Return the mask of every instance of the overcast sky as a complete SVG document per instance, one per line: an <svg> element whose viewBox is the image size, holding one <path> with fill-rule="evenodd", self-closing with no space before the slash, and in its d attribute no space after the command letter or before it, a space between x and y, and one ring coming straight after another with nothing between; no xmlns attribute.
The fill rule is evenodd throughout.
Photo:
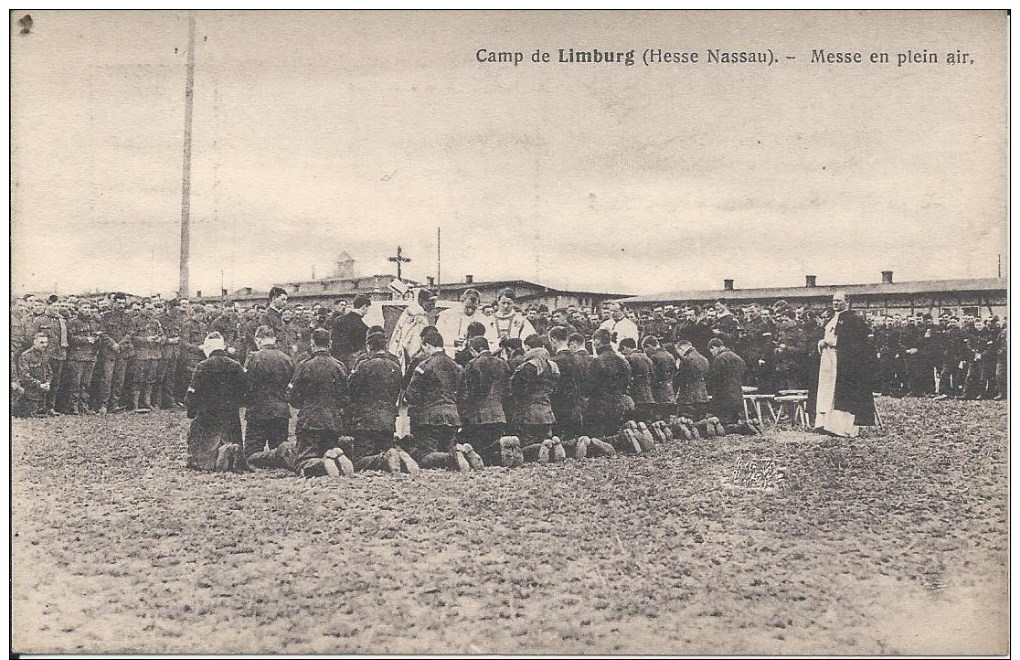
<svg viewBox="0 0 1020 660"><path fill-rule="evenodd" d="M442 226L442 280L522 278L555 286L638 294L683 288L719 288L723 278L735 278L738 287L800 285L809 272L822 284L878 281L881 269L893 269L897 280L995 276L997 255L1006 251L1006 17L1001 13L417 13L199 12L197 16L192 196L191 289L235 288L326 275L336 254L347 249L362 275L394 272L387 260L399 243L413 260L404 275L421 280L436 273L436 226ZM185 12L32 12L32 34L18 34L20 12L12 12L12 282L15 291L107 289L168 293L177 289L187 23ZM475 61L478 48L530 52L569 49L699 51L697 65L483 64ZM769 68L705 63L706 49L773 50L780 61ZM811 65L811 49L891 53L890 65ZM896 66L896 53L911 49L938 53L939 64ZM976 64L947 66L944 55L960 49Z"/></svg>

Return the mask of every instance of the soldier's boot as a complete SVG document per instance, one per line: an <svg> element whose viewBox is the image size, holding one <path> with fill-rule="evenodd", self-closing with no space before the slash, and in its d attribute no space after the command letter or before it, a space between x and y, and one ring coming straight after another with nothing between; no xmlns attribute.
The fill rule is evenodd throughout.
<svg viewBox="0 0 1020 660"><path fill-rule="evenodd" d="M456 444L451 453L451 460L454 470L461 472L470 472L471 468L470 464L467 460L462 444Z"/></svg>
<svg viewBox="0 0 1020 660"><path fill-rule="evenodd" d="M313 459L303 463L298 474L305 478L316 478L328 476L339 476L339 471L336 465L332 460L322 459Z"/></svg>
<svg viewBox="0 0 1020 660"><path fill-rule="evenodd" d="M98 416L99 415L106 415L107 413L107 406L105 405L101 405L97 411Z"/></svg>
<svg viewBox="0 0 1020 660"><path fill-rule="evenodd" d="M396 450L403 470L413 476L420 474L420 468L417 463L406 451L397 446Z"/></svg>
<svg viewBox="0 0 1020 660"><path fill-rule="evenodd" d="M642 452L642 447L635 431L626 426L615 438L612 444L640 456Z"/></svg>
<svg viewBox="0 0 1020 660"><path fill-rule="evenodd" d="M142 390L141 395L139 412L147 411L151 411L153 406L150 400L151 398L151 393L152 385L145 385Z"/></svg>
<svg viewBox="0 0 1020 660"><path fill-rule="evenodd" d="M539 446L537 453L536 462L544 464L549 462L550 458L550 452L552 445L551 439L545 439Z"/></svg>
<svg viewBox="0 0 1020 660"><path fill-rule="evenodd" d="M585 459L587 456L591 442L591 438L588 436L581 436L577 438L575 449L575 459Z"/></svg>
<svg viewBox="0 0 1020 660"><path fill-rule="evenodd" d="M550 454L550 461L555 463L562 462L566 459L566 453L561 440L558 436L553 436L551 439L552 444Z"/></svg>
<svg viewBox="0 0 1020 660"><path fill-rule="evenodd" d="M644 453L652 452L655 448L655 439L650 430L645 422L639 422L636 434L639 442Z"/></svg>
<svg viewBox="0 0 1020 660"><path fill-rule="evenodd" d="M600 438L590 438L590 445L589 452L592 456L615 457L616 455L616 451L612 444Z"/></svg>
<svg viewBox="0 0 1020 660"><path fill-rule="evenodd" d="M517 436L511 436L513 447L513 467L521 467L524 463L524 457L519 437Z"/></svg>
<svg viewBox="0 0 1020 660"><path fill-rule="evenodd" d="M401 471L401 462L398 449L394 447L387 450L384 454L384 459L387 469L390 473L399 474Z"/></svg>
<svg viewBox="0 0 1020 660"><path fill-rule="evenodd" d="M715 428L714 423L709 422L708 418L705 418L695 422L695 427L701 436L708 438L711 438L715 436Z"/></svg>
<svg viewBox="0 0 1020 660"><path fill-rule="evenodd" d="M331 448L325 452L323 458L327 465L328 471L328 463L332 462L338 474L330 476L339 476L341 475L349 477L354 475L355 471L353 463L341 448Z"/></svg>
<svg viewBox="0 0 1020 660"><path fill-rule="evenodd" d="M227 443L219 446L217 453L217 458L215 464L215 472L225 472L230 471L231 467L234 462L234 455L236 451L237 445L232 443Z"/></svg>
<svg viewBox="0 0 1020 660"><path fill-rule="evenodd" d="M499 439L500 459L500 465L504 467L513 467L515 459L513 440L511 436L504 436Z"/></svg>
<svg viewBox="0 0 1020 660"><path fill-rule="evenodd" d="M482 458L474 449L470 443L463 443L462 446L464 455L471 468L477 470L481 470L485 468L484 462Z"/></svg>
<svg viewBox="0 0 1020 660"><path fill-rule="evenodd" d="M726 430L724 426L721 422L717 417L710 418L710 422L714 424L716 435L718 437L724 437L726 434Z"/></svg>
<svg viewBox="0 0 1020 660"><path fill-rule="evenodd" d="M691 435L693 440L700 440L702 436L700 432L698 427L692 419L686 418L689 431Z"/></svg>

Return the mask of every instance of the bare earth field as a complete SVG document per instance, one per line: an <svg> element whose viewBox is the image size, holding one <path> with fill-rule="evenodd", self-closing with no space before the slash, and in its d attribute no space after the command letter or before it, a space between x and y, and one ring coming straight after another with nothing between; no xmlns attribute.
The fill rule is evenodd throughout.
<svg viewBox="0 0 1020 660"><path fill-rule="evenodd" d="M419 476L362 474L347 480L300 480L282 471L245 474L200 474L184 470L186 419L181 412L13 421L13 650L25 652L256 653L798 653L1005 653L1007 649L1007 403L880 399L886 429L852 441L789 431L766 438L736 437L671 444L650 455L459 474L427 472Z"/></svg>

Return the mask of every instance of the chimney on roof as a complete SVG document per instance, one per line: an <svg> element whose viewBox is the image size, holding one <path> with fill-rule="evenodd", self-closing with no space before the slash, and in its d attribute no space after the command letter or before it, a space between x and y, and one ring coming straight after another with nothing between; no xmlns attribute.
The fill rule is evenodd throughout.
<svg viewBox="0 0 1020 660"><path fill-rule="evenodd" d="M430 288L435 286L435 280L434 276L427 276L427 281L428 285Z"/></svg>
<svg viewBox="0 0 1020 660"><path fill-rule="evenodd" d="M881 271L882 277L882 284L893 284L893 270L885 270Z"/></svg>
<svg viewBox="0 0 1020 660"><path fill-rule="evenodd" d="M473 276L472 274L468 274L466 275L465 276L465 283L468 284L473 284Z"/></svg>
<svg viewBox="0 0 1020 660"><path fill-rule="evenodd" d="M732 279L724 279L724 290L730 291L734 290L734 280Z"/></svg>
<svg viewBox="0 0 1020 660"><path fill-rule="evenodd" d="M805 275L805 287L812 288L816 287L816 279L817 279L816 275Z"/></svg>

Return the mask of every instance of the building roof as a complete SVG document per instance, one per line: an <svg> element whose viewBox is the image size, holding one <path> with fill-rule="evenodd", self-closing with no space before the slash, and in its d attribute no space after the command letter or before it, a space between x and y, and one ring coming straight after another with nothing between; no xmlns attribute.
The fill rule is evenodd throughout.
<svg viewBox="0 0 1020 660"><path fill-rule="evenodd" d="M1008 278L975 278L971 279L929 280L907 282L829 285L738 289L728 290L724 289L675 291L620 299L624 304L648 304L706 300L781 299L823 298L831 296L835 291L845 291L851 298L855 296L911 295L955 292L968 293L1004 291L1008 288Z"/></svg>
<svg viewBox="0 0 1020 660"><path fill-rule="evenodd" d="M463 290L471 288L498 288L518 286L527 286L549 292L606 296L611 297L623 297L630 294L595 291L578 290L570 288L564 288L552 287L526 280L517 279L515 280L477 281L469 283L464 282L450 283L443 283L432 288L439 288L443 290Z"/></svg>

